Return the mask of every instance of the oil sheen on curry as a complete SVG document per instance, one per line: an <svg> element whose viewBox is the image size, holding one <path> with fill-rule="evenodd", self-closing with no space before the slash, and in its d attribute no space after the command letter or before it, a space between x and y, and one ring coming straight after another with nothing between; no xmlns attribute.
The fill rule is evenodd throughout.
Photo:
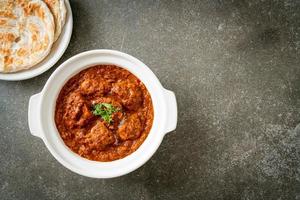
<svg viewBox="0 0 300 200"><path fill-rule="evenodd" d="M73 151L83 157L91 160L100 161L111 161L123 158L138 149L148 135L152 126L153 118L153 110L152 101L149 93L143 83L136 77L128 71L122 68L111 65L99 65L83 70L68 81L61 90L56 103L55 118L55 122L58 130L65 144Z"/></svg>

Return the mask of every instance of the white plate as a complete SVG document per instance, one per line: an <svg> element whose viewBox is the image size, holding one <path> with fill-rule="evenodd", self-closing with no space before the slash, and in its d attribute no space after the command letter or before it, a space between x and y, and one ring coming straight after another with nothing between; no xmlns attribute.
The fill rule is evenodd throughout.
<svg viewBox="0 0 300 200"><path fill-rule="evenodd" d="M65 3L67 11L66 22L61 33L59 38L57 40L53 45L51 51L46 58L35 66L29 69L13 73L0 73L0 80L4 80L13 81L29 79L39 75L51 68L61 57L65 51L70 41L71 36L72 34L73 24L73 20L71 7L69 1L70 0L65 0Z"/></svg>

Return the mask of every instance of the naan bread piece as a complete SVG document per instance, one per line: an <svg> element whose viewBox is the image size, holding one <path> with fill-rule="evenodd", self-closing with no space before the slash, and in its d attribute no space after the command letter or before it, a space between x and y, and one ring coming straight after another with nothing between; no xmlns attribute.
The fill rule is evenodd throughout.
<svg viewBox="0 0 300 200"><path fill-rule="evenodd" d="M60 35L61 32L65 23L66 17L66 9L64 0L44 0L44 1L48 6L52 13L54 17L55 27L54 41L56 41Z"/></svg>
<svg viewBox="0 0 300 200"><path fill-rule="evenodd" d="M54 39L54 34L55 26L53 17L50 10L44 2L40 0L0 0L0 72L6 73L19 71L22 70L27 69L35 65L44 59L50 52Z"/></svg>

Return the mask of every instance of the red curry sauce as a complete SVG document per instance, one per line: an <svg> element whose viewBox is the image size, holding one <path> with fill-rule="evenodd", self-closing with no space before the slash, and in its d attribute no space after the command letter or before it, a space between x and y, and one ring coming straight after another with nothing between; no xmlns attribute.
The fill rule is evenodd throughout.
<svg viewBox="0 0 300 200"><path fill-rule="evenodd" d="M88 68L82 71L70 79L63 87L56 102L55 121L57 128L65 144L73 151L83 157L91 160L102 161L110 161L123 158L136 150L143 142L149 133L152 126L153 118L153 110L152 101L149 93L143 83L136 77L128 71L122 68L111 65L101 65ZM95 116L92 111L93 105L100 103L109 103L118 109L112 115L112 122L109 123L98 116Z"/></svg>

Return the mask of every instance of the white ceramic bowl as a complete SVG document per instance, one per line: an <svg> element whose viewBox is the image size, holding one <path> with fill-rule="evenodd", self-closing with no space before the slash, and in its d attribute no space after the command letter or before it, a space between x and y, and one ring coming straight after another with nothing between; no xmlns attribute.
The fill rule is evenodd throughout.
<svg viewBox="0 0 300 200"><path fill-rule="evenodd" d="M136 169L145 163L153 155L160 145L165 134L175 129L177 122L177 105L174 93L168 90L164 89L159 81L152 71L143 63L137 59L127 54L121 52L110 50L92 50L77 55L71 58L59 66L50 77L41 92L30 97L28 115L29 127L32 134L41 138L44 142L51 153L61 164L72 171L85 176L97 178L110 178L120 176L128 173ZM70 78L84 69L98 64L113 64L128 70L140 79L144 84L148 90L152 99L154 110L154 116L153 125L148 136L141 146L134 152L125 158L109 162L104 162L92 161L81 157L69 149L64 143L55 125L54 116L56 100L60 91L63 86Z"/></svg>
<svg viewBox="0 0 300 200"><path fill-rule="evenodd" d="M16 81L21 80L32 78L41 74L51 68L61 57L65 51L70 41L71 36L72 34L73 22L71 6L70 5L69 0L65 0L65 3L67 11L66 21L62 31L59 37L55 43L53 45L50 52L45 59L33 67L29 69L13 73L0 73L0 80Z"/></svg>

